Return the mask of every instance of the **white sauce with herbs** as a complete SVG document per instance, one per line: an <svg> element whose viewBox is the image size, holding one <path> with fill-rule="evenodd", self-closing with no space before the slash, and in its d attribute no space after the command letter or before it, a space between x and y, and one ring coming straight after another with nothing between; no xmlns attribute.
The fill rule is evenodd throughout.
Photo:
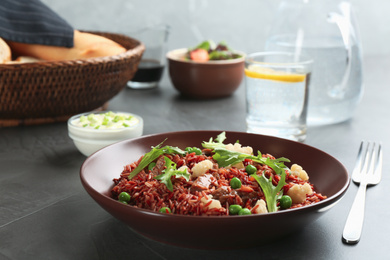
<svg viewBox="0 0 390 260"><path fill-rule="evenodd" d="M110 111L110 112L94 114L92 113L87 115L83 115L76 119L71 122L71 124L77 126L85 128L94 129L115 129L133 127L139 124L139 119L131 114L119 113L115 113Z"/></svg>

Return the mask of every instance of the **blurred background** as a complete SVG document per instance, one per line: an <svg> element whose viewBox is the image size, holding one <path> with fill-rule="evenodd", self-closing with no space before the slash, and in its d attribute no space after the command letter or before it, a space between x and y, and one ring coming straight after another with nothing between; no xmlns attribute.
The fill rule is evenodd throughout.
<svg viewBox="0 0 390 260"><path fill-rule="evenodd" d="M53 0L41 0L71 24L75 29L90 30L124 33L130 36L135 31L146 26L162 23L168 24L171 28L168 44L168 50L186 47L191 47L206 39L211 39L216 42L224 40L233 48L248 53L263 50L265 39L270 29L276 9L281 0L247 0L243 1L231 0L171 0L167 1L155 0L72 0L63 1ZM386 0L367 1L363 0L351 0L354 7L360 31L360 35L364 55L381 55L390 53L390 48L386 39L390 39L390 14L390 1Z"/></svg>

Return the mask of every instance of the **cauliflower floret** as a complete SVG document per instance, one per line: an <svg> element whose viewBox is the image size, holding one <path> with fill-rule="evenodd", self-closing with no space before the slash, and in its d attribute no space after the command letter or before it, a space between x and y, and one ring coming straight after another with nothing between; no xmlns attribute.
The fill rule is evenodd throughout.
<svg viewBox="0 0 390 260"><path fill-rule="evenodd" d="M244 147L243 148L241 144L237 143L233 144L229 144L225 145L225 147L227 150L244 153L247 154L252 155L253 151L253 148L249 146ZM231 165L231 167L235 167L238 169L244 169L245 167L243 163L241 162L238 163L233 165Z"/></svg>
<svg viewBox="0 0 390 260"><path fill-rule="evenodd" d="M251 212L255 214L268 213L267 207L266 206L266 202L262 199L261 199L257 201L254 207L256 207L258 204L258 207L253 211Z"/></svg>
<svg viewBox="0 0 390 260"><path fill-rule="evenodd" d="M244 162L240 162L238 163L237 163L233 165L230 166L233 167L234 167L238 169L244 169L245 167L243 163Z"/></svg>
<svg viewBox="0 0 390 260"><path fill-rule="evenodd" d="M203 197L201 198L201 202L205 204L206 206L211 200L211 203L207 206L209 209L216 208L222 208L221 204L219 200L212 199L212 196L210 195L207 196L209 197Z"/></svg>
<svg viewBox="0 0 390 260"><path fill-rule="evenodd" d="M192 176L195 178L204 174L208 171L208 170L213 168L213 163L209 160L204 160L194 165L192 169Z"/></svg>
<svg viewBox="0 0 390 260"><path fill-rule="evenodd" d="M241 144L237 143L233 144L229 144L225 145L225 147L227 150L239 152L251 155L252 153L253 155L253 148L249 146L242 147Z"/></svg>
<svg viewBox="0 0 390 260"><path fill-rule="evenodd" d="M306 183L302 185L300 184L295 184L287 191L287 195L291 197L293 205L294 204L301 203L305 201L306 197L306 195L309 195L313 193L313 191L311 187L308 183Z"/></svg>
<svg viewBox="0 0 390 260"><path fill-rule="evenodd" d="M302 180L304 181L308 181L309 179L309 177L307 173L301 166L297 164L293 164L291 167L291 174L296 176Z"/></svg>
<svg viewBox="0 0 390 260"><path fill-rule="evenodd" d="M189 172L189 168L185 165L184 165L180 167L179 166L178 171L182 171L187 170L187 174Z"/></svg>

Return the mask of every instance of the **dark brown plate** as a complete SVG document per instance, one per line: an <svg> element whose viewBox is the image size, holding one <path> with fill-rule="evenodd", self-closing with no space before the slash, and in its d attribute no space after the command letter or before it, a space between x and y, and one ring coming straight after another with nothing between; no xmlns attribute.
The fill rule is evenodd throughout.
<svg viewBox="0 0 390 260"><path fill-rule="evenodd" d="M83 186L90 195L98 204L115 217L125 223L135 231L149 238L162 242L179 246L198 248L234 248L250 246L261 243L266 243L287 235L302 228L319 217L341 199L349 186L350 179L346 169L337 159L322 151L304 144L274 137L238 132L226 132L227 138L226 143L233 143L239 140L242 145L249 146L264 153L269 153L277 157L285 157L302 166L309 173L310 181L318 192L329 197L318 203L300 208L265 214L241 216L213 217L188 216L159 213L126 205L114 200L110 196L110 191L113 186L113 178L118 178L124 166L137 160L144 154L167 138L165 145L177 146L183 149L188 146L195 146L200 147L202 141L208 141L211 137L215 138L221 131L183 131L150 135L117 143L102 149L88 157L81 167L80 175ZM233 235L232 230L242 230L242 236Z"/></svg>

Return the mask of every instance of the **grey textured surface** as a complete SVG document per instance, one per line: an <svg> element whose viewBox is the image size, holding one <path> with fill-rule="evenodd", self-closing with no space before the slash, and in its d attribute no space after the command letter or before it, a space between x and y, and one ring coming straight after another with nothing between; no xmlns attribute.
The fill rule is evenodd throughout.
<svg viewBox="0 0 390 260"><path fill-rule="evenodd" d="M325 215L293 236L284 238L275 243L242 250L212 251L187 249L164 245L144 238L133 232L98 206L83 189L79 177L79 169L85 158L75 147L67 134L66 123L8 128L0 128L0 259L239 259L381 259L387 257L390 212L385 203L390 183L389 170L390 124L389 120L390 74L390 54L385 46L388 28L373 25L387 24L385 14L390 2L383 0L376 1L377 5L361 0L355 1L362 30L362 39L365 46L365 94L352 120L343 123L320 127L309 127L306 143L332 155L341 161L348 170L352 170L361 139L382 141L384 149L383 181L380 185L367 189L366 219L360 243L354 246L346 246L340 241L343 227L357 189L356 185L352 184L343 199ZM266 32L249 29L244 26L262 20L269 21L275 4L271 1L223 1L219 0L199 1L123 1L119 0L103 1L80 1L72 0L64 1L44 0L77 28L116 31L129 30L138 26L135 20L148 20L146 13L152 18L170 21L173 29L170 41L171 48L192 45L196 38L196 33L186 34L192 19L196 20L198 28L208 37L225 39L246 51L256 48L251 39L262 40ZM133 112L142 116L145 122L145 134L184 130L210 129L240 131L245 131L245 90L243 84L233 96L220 100L200 101L184 99L173 89L166 72L158 89L142 91L125 89L110 102L109 109ZM232 236L240 236L245 240L245 233L251 230L243 222L243 230L232 231ZM224 20L218 20L215 11L222 9L221 14Z"/></svg>
<svg viewBox="0 0 390 260"><path fill-rule="evenodd" d="M67 135L66 123L24 127L2 128L0 134L0 259L235 259L239 258L252 259L378 259L387 256L387 244L390 227L386 224L390 214L384 205L390 183L389 173L388 147L390 147L388 101L390 91L387 85L390 79L386 69L390 64L390 60L380 56L371 56L366 58L367 68L366 93L352 120L339 124L308 129L308 136L306 143L327 152L341 161L350 171L353 167L358 147L361 139L377 140L382 142L384 147L384 173L382 183L368 190L367 197L366 218L360 243L354 246L344 245L341 241L341 235L346 218L358 187L352 183L343 200L319 219L291 237L282 238L279 242L243 250L211 251L187 249L164 245L141 237L112 217L97 205L83 189L79 177L79 169L85 157L79 153ZM245 98L243 85L231 98L207 101L198 101L185 99L180 96L165 77L160 87L153 90L140 91L125 89L110 102L109 110L129 111L141 115L145 121L145 134L182 130L201 129L245 131ZM245 240L245 232L250 232L250 228L243 223L243 230L232 231L232 236L241 236ZM212 230L205 230L205 235Z"/></svg>

